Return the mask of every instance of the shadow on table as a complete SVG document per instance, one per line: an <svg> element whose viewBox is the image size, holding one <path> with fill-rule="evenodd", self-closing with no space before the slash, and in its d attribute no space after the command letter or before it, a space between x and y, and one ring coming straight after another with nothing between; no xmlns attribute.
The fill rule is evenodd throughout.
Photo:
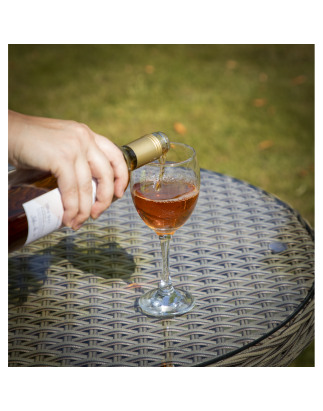
<svg viewBox="0 0 323 411"><path fill-rule="evenodd" d="M51 269L53 273L58 267L74 268L86 275L90 274L95 269L94 276L98 276L104 279L117 278L121 278L127 283L131 284L130 278L134 271L136 266L133 256L124 249L116 242L111 242L107 243L103 246L83 247L78 247L75 243L74 237L69 237L61 240L55 246L44 249L43 252L27 256L22 253L15 255L9 257L9 292L8 294L9 304L15 305L26 301L29 294L38 292L48 278L48 269Z"/></svg>

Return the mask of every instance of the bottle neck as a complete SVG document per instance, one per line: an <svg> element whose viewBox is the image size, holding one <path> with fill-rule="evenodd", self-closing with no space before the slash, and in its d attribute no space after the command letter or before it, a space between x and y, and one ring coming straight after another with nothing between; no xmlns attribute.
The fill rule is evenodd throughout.
<svg viewBox="0 0 323 411"><path fill-rule="evenodd" d="M137 158L135 152L129 147L127 146L123 146L118 148L122 149L121 150L124 156L125 160L127 164L128 170L130 172L137 168Z"/></svg>

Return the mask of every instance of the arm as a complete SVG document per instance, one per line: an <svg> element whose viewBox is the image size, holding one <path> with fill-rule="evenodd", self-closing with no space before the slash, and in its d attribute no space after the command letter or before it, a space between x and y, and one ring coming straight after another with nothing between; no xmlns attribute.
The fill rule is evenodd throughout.
<svg viewBox="0 0 323 411"><path fill-rule="evenodd" d="M72 121L35 117L20 114L9 110L9 120L8 124L9 136L8 146L9 156L9 163L18 168L33 169L39 169L50 172L57 178L64 208L63 224L76 230L91 216L94 220L111 205L113 195L121 199L128 182L128 171L121 150L108 139L93 132L88 126ZM91 195L92 191L92 176L98 180L97 200L92 207Z"/></svg>

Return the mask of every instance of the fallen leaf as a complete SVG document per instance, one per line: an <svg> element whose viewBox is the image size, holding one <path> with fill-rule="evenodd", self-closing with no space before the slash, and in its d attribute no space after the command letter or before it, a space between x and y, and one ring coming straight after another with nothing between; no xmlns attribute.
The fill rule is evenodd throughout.
<svg viewBox="0 0 323 411"><path fill-rule="evenodd" d="M40 53L36 50L34 50L32 54L32 58L34 59L38 58L39 54Z"/></svg>
<svg viewBox="0 0 323 411"><path fill-rule="evenodd" d="M270 106L268 109L268 113L272 115L274 115L276 111L276 110L274 106Z"/></svg>
<svg viewBox="0 0 323 411"><path fill-rule="evenodd" d="M273 141L271 140L266 140L264 141L263 141L258 144L258 148L259 150L263 150L268 148L272 146L273 145Z"/></svg>
<svg viewBox="0 0 323 411"><path fill-rule="evenodd" d="M226 63L226 67L230 70L232 70L236 68L237 64L237 62L233 60L228 60Z"/></svg>
<svg viewBox="0 0 323 411"><path fill-rule="evenodd" d="M267 74L265 73L260 73L259 76L259 81L262 82L267 82L268 78Z"/></svg>
<svg viewBox="0 0 323 411"><path fill-rule="evenodd" d="M176 133L183 135L185 134L187 130L185 126L181 123L179 122L175 122L173 126L174 129Z"/></svg>
<svg viewBox="0 0 323 411"><path fill-rule="evenodd" d="M295 85L299 85L305 83L307 78L303 75L300 75L292 79L292 83Z"/></svg>
<svg viewBox="0 0 323 411"><path fill-rule="evenodd" d="M152 65L147 65L145 68L145 72L148 74L153 74L155 70L155 67Z"/></svg>
<svg viewBox="0 0 323 411"><path fill-rule="evenodd" d="M266 99L254 99L253 101L253 105L256 107L262 107L266 105L267 103Z"/></svg>
<svg viewBox="0 0 323 411"><path fill-rule="evenodd" d="M302 177L305 177L308 173L308 171L304 169L303 169L299 171L299 175Z"/></svg>

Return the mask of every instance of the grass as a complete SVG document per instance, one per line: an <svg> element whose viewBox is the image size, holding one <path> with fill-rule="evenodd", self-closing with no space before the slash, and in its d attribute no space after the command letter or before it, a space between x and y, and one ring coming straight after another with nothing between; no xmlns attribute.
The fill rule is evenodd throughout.
<svg viewBox="0 0 323 411"><path fill-rule="evenodd" d="M200 166L245 180L274 194L300 211L303 217L314 227L314 45L26 45L9 45L9 108L26 114L65 119L72 119L86 124L94 130L121 145L149 132L163 131L174 141L184 142L194 147L197 152ZM313 354L313 344L297 359L299 367L304 365L301 358L308 349ZM307 364L314 366L314 355L307 357ZM178 123L185 127L173 126Z"/></svg>

